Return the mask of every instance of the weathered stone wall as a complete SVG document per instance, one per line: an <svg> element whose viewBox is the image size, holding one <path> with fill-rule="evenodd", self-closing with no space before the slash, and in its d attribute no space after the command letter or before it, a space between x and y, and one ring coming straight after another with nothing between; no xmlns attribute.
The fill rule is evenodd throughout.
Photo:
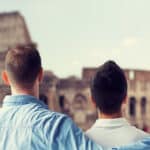
<svg viewBox="0 0 150 150"><path fill-rule="evenodd" d="M17 45L18 44L27 44L31 43L31 39L25 22L23 16L21 16L19 12L14 12L10 13L1 13L0 16L0 50L1 52L7 50L9 46L10 47L13 47Z"/></svg>
<svg viewBox="0 0 150 150"><path fill-rule="evenodd" d="M88 129L94 122L97 116L96 111L94 108L90 98L91 97L90 93L89 84L86 82L76 78L70 78L66 79L60 79L59 83L57 87L57 100L60 107L60 109L62 113L65 113L71 116L78 126L79 126L84 130Z"/></svg>

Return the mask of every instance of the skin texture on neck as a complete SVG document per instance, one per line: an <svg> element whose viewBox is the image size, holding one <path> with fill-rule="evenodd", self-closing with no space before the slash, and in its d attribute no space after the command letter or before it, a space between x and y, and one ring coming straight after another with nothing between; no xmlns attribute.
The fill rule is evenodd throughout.
<svg viewBox="0 0 150 150"><path fill-rule="evenodd" d="M5 84L9 86L10 86L11 90L11 94L14 95L28 95L35 96L33 97L39 98L39 85L42 79L43 75L43 70L41 69L35 80L32 85L24 86L18 83L14 82L12 78L11 77L7 72L8 71L3 71L2 76L2 78ZM27 85L27 83L25 84Z"/></svg>
<svg viewBox="0 0 150 150"><path fill-rule="evenodd" d="M126 108L127 97L126 95L125 99L124 99L119 112L111 114L107 114L102 112L101 113L98 107L97 107L94 99L92 97L91 99L93 106L96 108L99 120L100 119L109 119L122 118L123 116L123 112L125 112Z"/></svg>
<svg viewBox="0 0 150 150"><path fill-rule="evenodd" d="M39 86L37 82L35 82L33 86L33 87L26 89L28 88L23 88L16 85L14 86L15 85L11 85L11 91L12 95L29 95L33 96L37 98L39 98Z"/></svg>
<svg viewBox="0 0 150 150"><path fill-rule="evenodd" d="M121 112L111 114L107 114L100 112L98 112L98 118L101 119L112 119L119 118L123 117Z"/></svg>

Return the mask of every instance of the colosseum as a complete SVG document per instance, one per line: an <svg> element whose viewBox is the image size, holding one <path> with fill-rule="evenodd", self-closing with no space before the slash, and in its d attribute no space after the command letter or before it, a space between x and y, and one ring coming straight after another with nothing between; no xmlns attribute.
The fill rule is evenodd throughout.
<svg viewBox="0 0 150 150"><path fill-rule="evenodd" d="M48 105L50 109L56 111L61 112L67 114L84 130L88 129L94 122L97 117L97 113L91 102L90 97L90 82L97 69L98 68L83 68L82 73L82 78L78 78L73 76L63 79L57 76L50 71L44 71L44 77L43 81L40 86L40 99ZM124 69L125 74L128 82L128 101L127 108L125 112L123 112L124 116L134 125L150 133L150 91L150 71L130 69ZM4 60L6 52L9 47L13 47L19 44L33 44L27 28L27 26L23 17L19 12L13 12L11 13L4 13L0 14L0 73L4 68ZM0 95L1 103L3 98L6 94L10 94L10 88L4 85L0 78Z"/></svg>
<svg viewBox="0 0 150 150"><path fill-rule="evenodd" d="M23 44L24 45L29 44L33 44L33 43L29 34L26 23L25 22L24 17L18 12L3 12L5 13L0 13L0 75L4 67L4 62L5 56L7 52L7 49L11 47L14 47L19 44ZM3 98L5 95L10 93L10 91L9 87L5 86L0 77L0 99L4 99Z"/></svg>
<svg viewBox="0 0 150 150"><path fill-rule="evenodd" d="M70 115L77 124L84 130L88 129L94 122L95 121L97 117L97 113L91 102L90 97L90 82L95 73L97 69L98 68L84 68L82 71L82 77L81 79L74 77L70 77L65 79L57 78L54 85L53 89L55 89L55 101L52 100L54 99L49 99L48 102L50 108L56 111L58 111ZM128 100L127 104L126 111L123 112L123 114L131 123L139 128L149 132L150 122L150 114L149 116L150 108L150 71L140 70L128 69L124 69L125 74L128 82ZM57 107L53 107L57 105Z"/></svg>

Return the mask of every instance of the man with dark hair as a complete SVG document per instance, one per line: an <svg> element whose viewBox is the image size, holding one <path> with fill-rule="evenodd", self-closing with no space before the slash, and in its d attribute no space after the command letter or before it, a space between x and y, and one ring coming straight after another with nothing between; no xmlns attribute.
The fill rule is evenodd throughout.
<svg viewBox="0 0 150 150"><path fill-rule="evenodd" d="M41 59L39 53L35 48L28 46L22 46L9 50L6 56L5 65L5 70L2 75L4 82L11 87L11 91L12 95L5 97L3 101L2 107L0 110L0 150L86 150L90 149L97 150L102 150L102 148L93 142L83 134L81 130L74 124L70 118L65 115L54 112L49 111L47 106L39 100L39 85L42 78L43 72L41 63Z"/></svg>
<svg viewBox="0 0 150 150"><path fill-rule="evenodd" d="M87 131L87 135L94 140L99 144L101 144L105 147L121 146L122 145L129 144L144 138L145 137L149 136L148 134L132 126L127 122L125 118L122 117L122 105L126 103L127 95L127 81L123 71L115 62L111 61L108 61L99 67L95 75L91 85L92 100L98 110L98 114L99 118L93 126Z"/></svg>

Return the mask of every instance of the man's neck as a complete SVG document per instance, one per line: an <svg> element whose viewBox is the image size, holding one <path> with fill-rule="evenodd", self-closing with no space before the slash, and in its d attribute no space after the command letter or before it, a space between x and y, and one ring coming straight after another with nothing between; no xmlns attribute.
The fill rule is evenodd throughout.
<svg viewBox="0 0 150 150"><path fill-rule="evenodd" d="M34 89L29 89L15 88L11 88L11 91L12 95L29 95L33 96L37 98L39 98L39 92L36 92L38 91L33 88Z"/></svg>
<svg viewBox="0 0 150 150"><path fill-rule="evenodd" d="M109 114L99 113L98 117L100 118L98 119L110 119L121 118L122 117L122 113L121 112L119 113Z"/></svg>

